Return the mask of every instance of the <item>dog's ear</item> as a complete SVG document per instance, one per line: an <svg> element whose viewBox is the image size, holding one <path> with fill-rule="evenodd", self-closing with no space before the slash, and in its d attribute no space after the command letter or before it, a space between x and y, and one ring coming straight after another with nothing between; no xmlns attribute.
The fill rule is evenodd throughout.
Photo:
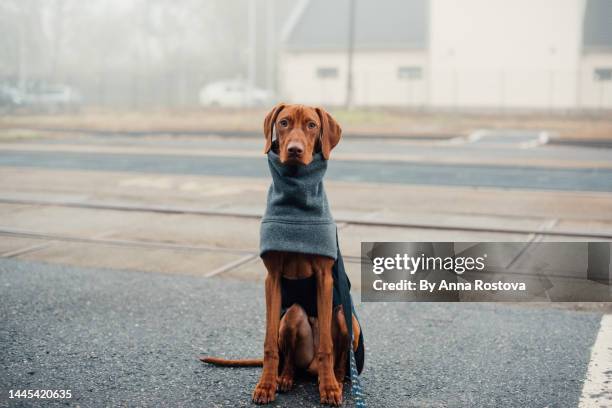
<svg viewBox="0 0 612 408"><path fill-rule="evenodd" d="M342 129L333 117L322 108L318 107L315 109L319 117L321 124L321 147L322 153L325 159L328 160L332 149L339 143L342 133Z"/></svg>
<svg viewBox="0 0 612 408"><path fill-rule="evenodd" d="M278 115L286 105L282 103L280 103L275 106L272 109L266 116L264 122L264 134L266 141L264 151L265 154L267 154L271 148L272 144L273 131L274 125Z"/></svg>

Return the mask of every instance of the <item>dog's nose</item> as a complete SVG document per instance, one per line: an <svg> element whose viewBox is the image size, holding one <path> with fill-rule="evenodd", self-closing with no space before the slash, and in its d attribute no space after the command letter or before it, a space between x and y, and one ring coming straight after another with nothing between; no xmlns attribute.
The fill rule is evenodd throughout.
<svg viewBox="0 0 612 408"><path fill-rule="evenodd" d="M290 142L287 148L289 155L294 157L298 157L302 155L304 150L302 145L300 143L296 142Z"/></svg>

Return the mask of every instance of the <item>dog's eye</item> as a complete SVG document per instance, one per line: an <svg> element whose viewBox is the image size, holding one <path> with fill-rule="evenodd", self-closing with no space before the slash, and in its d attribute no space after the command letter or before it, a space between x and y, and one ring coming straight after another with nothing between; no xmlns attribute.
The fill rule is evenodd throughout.
<svg viewBox="0 0 612 408"><path fill-rule="evenodd" d="M280 121L279 124L282 127L287 127L288 125L288 121L285 119L284 119Z"/></svg>
<svg viewBox="0 0 612 408"><path fill-rule="evenodd" d="M313 129L317 127L317 124L314 122L309 122L308 124L308 128L311 129Z"/></svg>

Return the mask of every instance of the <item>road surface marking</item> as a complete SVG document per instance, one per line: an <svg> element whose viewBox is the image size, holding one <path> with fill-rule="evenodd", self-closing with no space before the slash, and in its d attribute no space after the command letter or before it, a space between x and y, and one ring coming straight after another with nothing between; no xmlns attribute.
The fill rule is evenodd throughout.
<svg viewBox="0 0 612 408"><path fill-rule="evenodd" d="M526 149L533 148L547 144L549 140L549 136L548 132L544 131L543 131L539 133L537 138L523 143L519 144L520 149Z"/></svg>
<svg viewBox="0 0 612 408"><path fill-rule="evenodd" d="M591 353L591 359L589 365L585 382L583 388L579 406L581 408L593 408L608 407L612 406L612 315L605 315L602 317L600 329Z"/></svg>
<svg viewBox="0 0 612 408"><path fill-rule="evenodd" d="M489 133L491 133L487 130L486 130L480 129L482 130L478 130L470 134L467 139L469 143L474 143L478 141L483 137Z"/></svg>

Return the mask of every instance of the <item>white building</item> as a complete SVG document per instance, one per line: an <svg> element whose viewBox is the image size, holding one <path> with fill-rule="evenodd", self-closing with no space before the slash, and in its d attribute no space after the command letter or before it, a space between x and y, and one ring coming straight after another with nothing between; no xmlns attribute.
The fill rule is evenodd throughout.
<svg viewBox="0 0 612 408"><path fill-rule="evenodd" d="M587 109L612 108L612 0L355 0L355 25L353 74L354 104L360 106L402 106L463 109ZM312 104L343 105L346 100L349 30L349 0L302 0L288 22L283 36L279 64L281 94L288 100Z"/></svg>
<svg viewBox="0 0 612 408"><path fill-rule="evenodd" d="M423 0L416 1L386 0L381 1L365 0L356 0L355 18L354 69L354 104L359 105L423 105L427 100L427 93L425 75L428 69L427 36L427 2ZM344 104L346 97L347 69L347 47L349 36L348 0L331 1L317 0L299 2L288 22L284 35L279 64L280 86L281 93L288 100L335 105Z"/></svg>

